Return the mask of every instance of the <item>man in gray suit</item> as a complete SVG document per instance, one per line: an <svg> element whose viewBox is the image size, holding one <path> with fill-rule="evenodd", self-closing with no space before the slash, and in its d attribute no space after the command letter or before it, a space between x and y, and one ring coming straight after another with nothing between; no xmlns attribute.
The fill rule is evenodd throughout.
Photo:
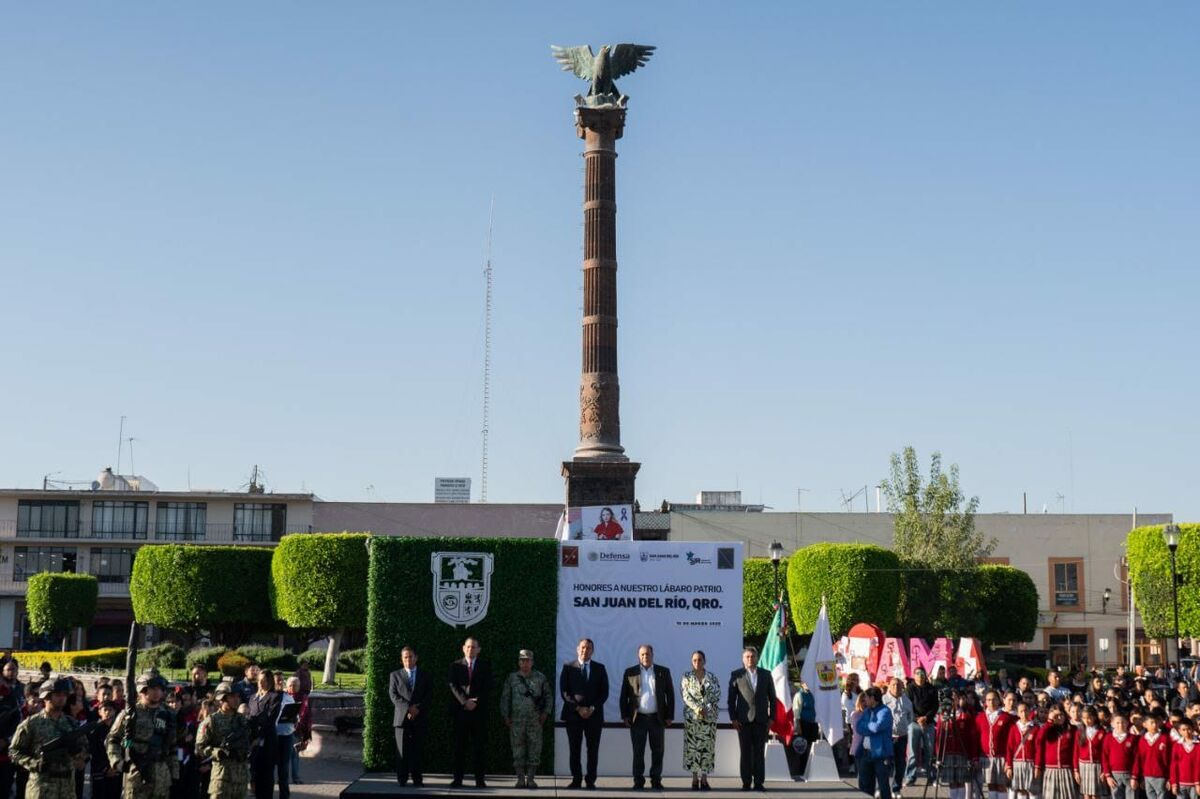
<svg viewBox="0 0 1200 799"><path fill-rule="evenodd" d="M743 790L750 790L752 785L755 790L765 790L765 747L769 728L775 714L777 698L771 673L758 667L758 649L747 646L743 651L744 668L733 671L729 679L728 710L732 725L737 732L740 751L740 771Z"/></svg>
<svg viewBox="0 0 1200 799"><path fill-rule="evenodd" d="M423 760L424 746L428 731L428 715L433 685L431 676L417 666L418 656L413 647L405 646L401 651L402 668L392 672L389 678L389 695L394 706L394 724L397 750L396 769L398 783L404 787L411 777L414 786L419 787L423 785Z"/></svg>

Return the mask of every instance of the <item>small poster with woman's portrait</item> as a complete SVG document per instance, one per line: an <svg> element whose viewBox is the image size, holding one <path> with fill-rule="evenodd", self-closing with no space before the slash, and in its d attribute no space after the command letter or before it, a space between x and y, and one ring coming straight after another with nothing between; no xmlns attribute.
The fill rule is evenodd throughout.
<svg viewBox="0 0 1200 799"><path fill-rule="evenodd" d="M633 537L633 509L631 505L600 505L574 508L569 508L567 512L568 540L609 541L631 541Z"/></svg>

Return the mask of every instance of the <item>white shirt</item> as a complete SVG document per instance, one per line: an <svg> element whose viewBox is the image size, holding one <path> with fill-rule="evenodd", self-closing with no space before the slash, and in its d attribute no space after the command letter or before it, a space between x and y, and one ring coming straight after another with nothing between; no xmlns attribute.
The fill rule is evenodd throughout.
<svg viewBox="0 0 1200 799"><path fill-rule="evenodd" d="M641 668L640 691L638 705L638 712L642 714L652 714L657 712L657 704L656 700L654 670L652 666L649 668Z"/></svg>

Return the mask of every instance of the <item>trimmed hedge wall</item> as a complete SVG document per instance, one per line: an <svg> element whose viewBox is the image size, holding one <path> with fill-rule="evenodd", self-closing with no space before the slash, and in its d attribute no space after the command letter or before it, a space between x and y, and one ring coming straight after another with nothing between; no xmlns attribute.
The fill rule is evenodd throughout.
<svg viewBox="0 0 1200 799"><path fill-rule="evenodd" d="M84 574L42 572L29 577L26 592L26 610L30 628L35 634L64 633L75 628L90 626L94 620L98 597L98 582L95 576Z"/></svg>
<svg viewBox="0 0 1200 799"><path fill-rule="evenodd" d="M481 641L481 658L489 662L495 681L488 707L487 773L511 773L512 765L508 735L498 713L500 686L509 673L516 669L518 650L529 647L535 654L535 668L547 676L553 688L558 670L555 653L557 602L557 541L546 539L463 538L373 538L371 543L368 594L366 715L363 759L367 770L380 771L394 769L395 743L387 681L391 672L400 667L400 651L406 644L415 648L421 665L435 675L434 708L430 715L430 741L451 741L450 694L443 678L453 660L460 659L463 639L472 635ZM495 560L487 617L467 629L452 627L437 619L433 608L431 554L445 552L494 552ZM451 769L451 746L444 745L427 747L426 773L448 773ZM552 721L546 723L541 774L554 762Z"/></svg>
<svg viewBox="0 0 1200 799"><path fill-rule="evenodd" d="M774 613L774 563L768 558L746 558L743 562L743 638L760 638L766 634L770 626ZM787 586L788 574L788 562L786 558L781 561L779 568L779 584L781 590Z"/></svg>
<svg viewBox="0 0 1200 799"><path fill-rule="evenodd" d="M84 668L103 669L115 669L124 668L126 661L126 647L113 647L93 650L63 651L34 651L14 652L14 657L26 668L38 668L42 662L49 662L52 671L71 671Z"/></svg>
<svg viewBox="0 0 1200 799"><path fill-rule="evenodd" d="M271 596L276 616L295 628L314 629L361 628L366 624L367 600L368 535L364 533L322 534L291 534L284 537L274 551L271 567Z"/></svg>
<svg viewBox="0 0 1200 799"><path fill-rule="evenodd" d="M993 644L1031 641L1036 633L1038 617L1038 592L1033 580L1026 572L1008 565L984 564L974 570L976 581L974 591L982 619L982 628L976 635L986 644Z"/></svg>
<svg viewBox="0 0 1200 799"><path fill-rule="evenodd" d="M243 636L256 629L275 629L279 624L272 615L270 599L272 549L260 547L173 545L145 545L136 552L130 582L130 591L135 617L139 623L149 623L169 629L192 633L200 630L219 631L234 637Z"/></svg>
<svg viewBox="0 0 1200 799"><path fill-rule="evenodd" d="M1170 555L1163 538L1163 525L1137 527L1128 534L1126 545L1130 578L1133 584L1135 601L1149 638L1167 637L1174 634L1174 625L1171 583ZM1179 628L1181 636L1200 636L1200 582L1193 579L1184 581L1178 588ZM1177 573L1193 575L1200 573L1200 523L1180 523L1181 538L1176 554Z"/></svg>
<svg viewBox="0 0 1200 799"><path fill-rule="evenodd" d="M814 629L824 595L827 602L831 632L835 638L843 634L856 622L874 623L885 630L894 629L900 592L899 560L894 552L874 545L819 543L797 550L790 558L787 581L795 628L798 633L808 633Z"/></svg>

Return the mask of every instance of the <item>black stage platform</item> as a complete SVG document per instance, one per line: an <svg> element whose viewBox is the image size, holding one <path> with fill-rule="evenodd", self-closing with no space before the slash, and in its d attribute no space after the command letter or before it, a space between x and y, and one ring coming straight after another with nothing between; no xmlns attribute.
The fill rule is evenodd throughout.
<svg viewBox="0 0 1200 799"><path fill-rule="evenodd" d="M488 788L475 788L472 780L467 780L463 788L449 788L450 777L443 775L426 776L423 788L400 787L392 773L367 773L341 791L340 799L383 799L387 797L523 797L559 797L574 799L587 799L591 797L618 797L622 799L645 799L666 794L691 794L708 799L728 799L754 797L817 799L860 799L864 796L848 783L840 782L806 783L767 782L765 791L742 791L739 778L711 778L712 791L692 792L690 778L664 778L664 790L633 790L630 778L600 777L595 790L568 789L569 777L537 777L538 789L515 788L515 778L509 775L487 777Z"/></svg>

